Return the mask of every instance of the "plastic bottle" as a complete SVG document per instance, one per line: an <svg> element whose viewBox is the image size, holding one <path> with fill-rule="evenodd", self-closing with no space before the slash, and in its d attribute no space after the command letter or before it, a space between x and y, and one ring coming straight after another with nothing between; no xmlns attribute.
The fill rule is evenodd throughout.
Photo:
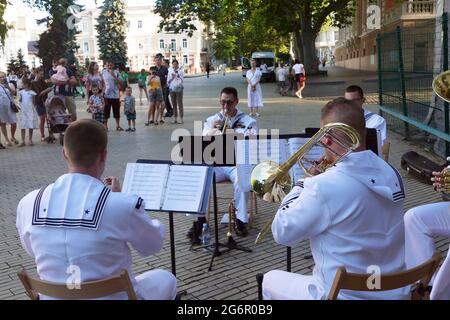
<svg viewBox="0 0 450 320"><path fill-rule="evenodd" d="M208 224L207 223L203 223L202 232L200 238L202 246L203 245L209 245L210 241L210 237Z"/></svg>

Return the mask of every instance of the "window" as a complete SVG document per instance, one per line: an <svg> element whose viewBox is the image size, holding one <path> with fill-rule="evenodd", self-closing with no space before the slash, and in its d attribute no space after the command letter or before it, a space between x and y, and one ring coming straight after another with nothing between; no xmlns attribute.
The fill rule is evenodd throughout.
<svg viewBox="0 0 450 320"><path fill-rule="evenodd" d="M88 42L84 42L84 52L89 52L89 43Z"/></svg>
<svg viewBox="0 0 450 320"><path fill-rule="evenodd" d="M172 63L175 59L176 61L176 56L174 55L173 54L171 61L172 59Z"/></svg>
<svg viewBox="0 0 450 320"><path fill-rule="evenodd" d="M182 42L182 46L183 48L187 48L188 47L187 40L188 39L183 39Z"/></svg>
<svg viewBox="0 0 450 320"><path fill-rule="evenodd" d="M159 41L159 47L160 49L164 49L165 47L164 41L165 40L161 39Z"/></svg>
<svg viewBox="0 0 450 320"><path fill-rule="evenodd" d="M143 24L142 20L139 20L138 23L138 27L140 30L143 26Z"/></svg>
<svg viewBox="0 0 450 320"><path fill-rule="evenodd" d="M172 51L176 51L176 40L175 39L171 39L171 49Z"/></svg>
<svg viewBox="0 0 450 320"><path fill-rule="evenodd" d="M188 65L188 56L187 55L183 55L183 65Z"/></svg>
<svg viewBox="0 0 450 320"><path fill-rule="evenodd" d="M143 44L141 43L139 43L139 50L142 50L143 48Z"/></svg>

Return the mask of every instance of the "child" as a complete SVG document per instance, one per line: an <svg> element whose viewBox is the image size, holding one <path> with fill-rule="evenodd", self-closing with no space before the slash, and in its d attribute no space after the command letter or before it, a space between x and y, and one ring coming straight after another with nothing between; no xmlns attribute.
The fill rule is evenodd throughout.
<svg viewBox="0 0 450 320"><path fill-rule="evenodd" d="M88 106L88 112L93 114L92 115L92 119L96 120L102 124L106 127L105 122L105 116L104 111L105 105L105 101L103 97L100 92L100 89L98 85L92 85L91 88L92 93L93 93L89 99Z"/></svg>
<svg viewBox="0 0 450 320"><path fill-rule="evenodd" d="M65 82L69 81L69 77L67 73L67 67L66 69L67 60L63 58L59 60L59 64L53 69L57 72L51 76L52 80L60 82ZM60 86L56 85L56 93L58 94L60 91ZM69 92L69 85L65 85L65 92Z"/></svg>
<svg viewBox="0 0 450 320"><path fill-rule="evenodd" d="M164 113L163 110L164 108L162 104L163 100L163 95L161 81L159 77L156 73L157 68L153 66L150 69L150 74L147 79L148 87L148 93L150 102L150 106L148 114L148 121L144 124L147 126L153 123L156 125L164 123L163 117ZM156 113L156 119L155 116L155 111Z"/></svg>
<svg viewBox="0 0 450 320"><path fill-rule="evenodd" d="M127 118L129 127L126 131L129 132L134 132L136 131L135 126L136 114L135 103L135 99L132 95L132 91L131 87L127 87L125 92L124 103L124 108L125 114Z"/></svg>
<svg viewBox="0 0 450 320"><path fill-rule="evenodd" d="M31 90L31 82L28 78L24 77L22 80L23 90L20 91L19 101L21 102L21 113L20 122L22 143L18 146L22 147L26 146L25 139L26 133L26 129L29 129L29 141L28 146L34 146L32 138L33 133L33 129L37 127L37 114L35 108L35 101L36 93Z"/></svg>

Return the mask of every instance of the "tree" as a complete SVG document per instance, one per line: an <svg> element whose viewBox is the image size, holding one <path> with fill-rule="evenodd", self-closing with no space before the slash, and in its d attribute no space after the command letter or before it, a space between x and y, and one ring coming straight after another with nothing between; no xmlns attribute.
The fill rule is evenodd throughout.
<svg viewBox="0 0 450 320"><path fill-rule="evenodd" d="M162 17L161 28L178 32L185 31L191 34L196 30L193 21L197 18L204 22L213 23L217 31L216 35L218 41L229 45L234 45L233 41L225 41L225 39L233 40L232 35L239 37L241 52L246 52L249 42L253 48L255 46L272 48L277 47L276 43L280 41L284 44L290 37L293 41L293 50L296 56L302 60L308 72L316 72L318 68L315 46L315 40L323 24L331 20L333 25L341 26L349 23L353 13L354 0L281 0L273 1L255 0L251 1L247 0L156 0L156 11ZM231 17L238 17L233 21Z"/></svg>
<svg viewBox="0 0 450 320"><path fill-rule="evenodd" d="M17 69L16 68L17 62L16 58L12 55L11 54L9 61L7 65L7 73L10 74L12 72L17 73Z"/></svg>
<svg viewBox="0 0 450 320"><path fill-rule="evenodd" d="M12 27L4 20L4 15L6 11L8 3L8 0L0 0L0 43L2 48L5 44L5 42L8 30Z"/></svg>
<svg viewBox="0 0 450 320"><path fill-rule="evenodd" d="M20 71L25 67L27 67L26 60L25 62L24 56L22 50L23 49L19 49L17 53L17 58L15 59L16 65L16 72L19 71Z"/></svg>
<svg viewBox="0 0 450 320"><path fill-rule="evenodd" d="M127 63L127 57L126 30L125 5L123 0L105 0L103 4L96 28L98 35L97 35L100 57L103 61L110 60L120 67L124 68Z"/></svg>
<svg viewBox="0 0 450 320"><path fill-rule="evenodd" d="M38 21L38 23L47 25L47 30L41 34L37 44L38 52L38 57L42 58L42 63L45 70L51 69L53 58L66 58L71 65L76 62L75 53L78 48L75 37L79 32L76 28L77 19L76 15L83 7L76 5L76 0L26 0L31 7L36 7L49 13L48 17Z"/></svg>

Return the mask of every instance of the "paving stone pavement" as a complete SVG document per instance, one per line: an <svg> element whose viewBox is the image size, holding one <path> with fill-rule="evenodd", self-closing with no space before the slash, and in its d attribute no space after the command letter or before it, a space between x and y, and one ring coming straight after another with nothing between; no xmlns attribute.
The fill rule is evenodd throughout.
<svg viewBox="0 0 450 320"><path fill-rule="evenodd" d="M187 295L182 299L231 299L248 300L257 298L256 274L274 269L286 269L286 249L274 243L269 235L258 247L253 244L258 231L277 209L277 205L258 201L259 212L247 238L234 237L239 243L252 249L251 254L235 250L215 258L212 272L207 270L211 257L209 252L191 250L185 234L194 219L178 213L174 219L178 286L179 290L187 290ZM61 146L57 144L50 145L37 143L35 147L13 148L0 151L0 299L28 299L15 273L24 267L35 276L34 262L21 247L15 226L16 207L20 199L29 192L53 181L67 170L61 155ZM170 152L176 142L171 140L172 131L183 126L167 124L151 127L144 127L147 107L138 105L137 132L133 133L109 131L109 158L105 174L118 176L123 181L126 164L142 158L164 160L170 159ZM325 101L279 97L274 84L263 84L265 106L258 121L260 128L279 128L281 133L296 133L307 127L318 126L320 115L320 109ZM240 73L236 72L224 76L214 74L209 80L204 77L187 79L185 85L185 128L193 132L194 121L201 121L218 110L218 93L222 87L230 85L238 87L241 97L241 109L248 112L246 94L246 85ZM421 204L439 201L441 196L434 192L431 186L423 184L407 176L406 172L400 169L406 189L405 210ZM157 268L171 269L169 239L168 234L163 249L156 256L142 257L133 251L133 271L138 273ZM389 132L388 138L391 142L390 162L399 169L401 155L408 150L416 150L433 158L434 157L395 133ZM292 271L310 275L314 265L312 260L304 257L310 253L308 241L304 241L293 249ZM329 84L325 96L338 96L342 87ZM445 253L448 248L448 239L438 238L436 242L440 251ZM231 186L221 185L218 189L219 194L231 196ZM78 100L79 117L88 117L82 100ZM164 213L150 213L154 217L161 219L168 227L168 215ZM219 229L221 240L226 241L227 226L223 225ZM227 209L227 203L222 201L219 208L222 213ZM137 86L133 94L138 97ZM367 106L375 112L377 107ZM126 125L122 118L122 126Z"/></svg>

